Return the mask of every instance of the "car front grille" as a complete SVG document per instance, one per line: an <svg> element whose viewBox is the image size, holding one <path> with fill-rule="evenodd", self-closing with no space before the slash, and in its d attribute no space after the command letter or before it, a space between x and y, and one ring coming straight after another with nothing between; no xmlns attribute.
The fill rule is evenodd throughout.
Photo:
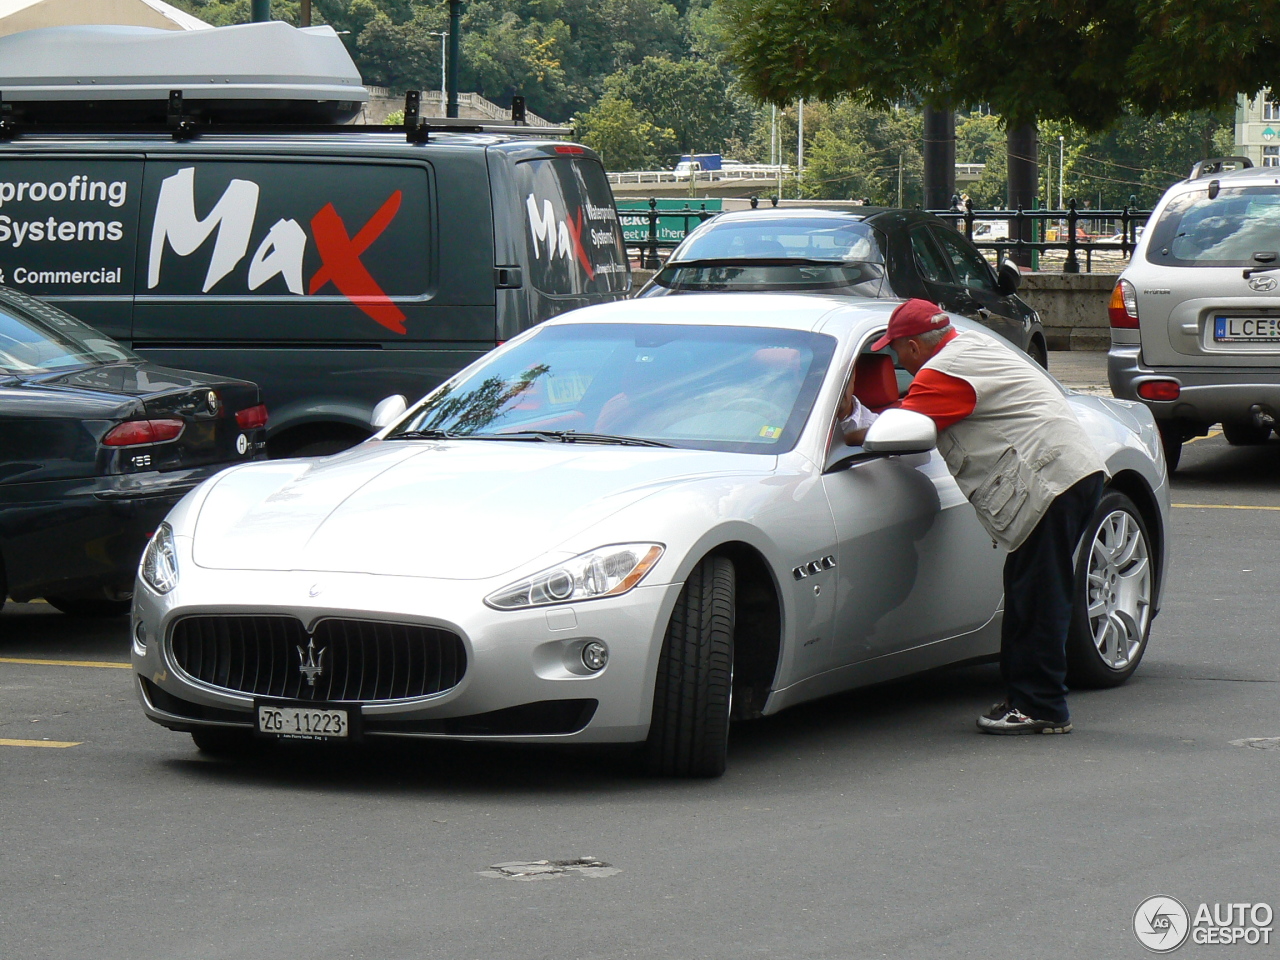
<svg viewBox="0 0 1280 960"><path fill-rule="evenodd" d="M264 697L320 701L381 701L407 699L439 693L458 685L466 670L466 654L461 638L452 632L419 625L340 619L321 620L310 635L298 619L285 616L186 616L173 625L169 644L175 663L193 679L219 688Z"/></svg>

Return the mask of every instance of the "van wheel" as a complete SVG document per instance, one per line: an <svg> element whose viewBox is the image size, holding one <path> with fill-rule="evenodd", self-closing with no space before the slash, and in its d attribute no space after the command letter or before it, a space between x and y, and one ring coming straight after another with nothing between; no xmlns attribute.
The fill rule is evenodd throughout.
<svg viewBox="0 0 1280 960"><path fill-rule="evenodd" d="M1076 573L1076 598L1066 647L1069 687L1115 687L1131 677L1145 652L1150 628L1156 578L1151 541L1146 525L1135 504L1120 491L1106 490L1082 538Z"/></svg>
<svg viewBox="0 0 1280 960"><path fill-rule="evenodd" d="M1234 446L1245 446L1265 443L1270 438L1271 428L1260 426L1249 421L1226 422L1222 422L1223 434L1228 443Z"/></svg>
<svg viewBox="0 0 1280 960"><path fill-rule="evenodd" d="M666 631L658 667L651 724L646 749L648 770L655 775L683 777L718 777L725 771L732 693L736 587L734 566L728 558L712 556L702 560L691 573L678 598Z"/></svg>
<svg viewBox="0 0 1280 960"><path fill-rule="evenodd" d="M103 618L123 616L129 614L131 607L131 600L113 600L94 598L79 598L56 596L47 596L43 598L51 605L65 614L76 617L95 618Z"/></svg>
<svg viewBox="0 0 1280 960"><path fill-rule="evenodd" d="M1180 424L1161 421L1158 426L1168 471L1171 475L1177 469L1181 454L1184 434Z"/></svg>

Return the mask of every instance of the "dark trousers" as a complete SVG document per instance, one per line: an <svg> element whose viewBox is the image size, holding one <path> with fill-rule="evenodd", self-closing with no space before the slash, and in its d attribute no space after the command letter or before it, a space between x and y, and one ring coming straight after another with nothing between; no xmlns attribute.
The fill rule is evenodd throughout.
<svg viewBox="0 0 1280 960"><path fill-rule="evenodd" d="M1001 669L1011 705L1034 719L1065 723L1069 718L1066 697L1066 641L1072 617L1075 592L1074 551L1101 498L1103 478L1101 473L1086 477L1058 496L1024 543L1008 555L1004 569L1004 608L1001 651Z"/></svg>

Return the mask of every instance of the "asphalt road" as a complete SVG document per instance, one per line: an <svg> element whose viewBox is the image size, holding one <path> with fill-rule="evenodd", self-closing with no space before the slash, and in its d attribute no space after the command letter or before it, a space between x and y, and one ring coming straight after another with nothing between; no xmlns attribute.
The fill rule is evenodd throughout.
<svg viewBox="0 0 1280 960"><path fill-rule="evenodd" d="M1233 739L1280 737L1278 643L1272 579L1280 548L1280 442L1237 450L1216 436L1189 445L1176 476L1168 590L1144 664L1124 688L1072 695L1076 732L1066 737L995 738L976 734L973 719L1001 694L994 666L955 670L827 700L734 728L728 774L713 782L663 782L635 775L626 756L457 745L410 745L343 752L269 751L238 762L205 759L189 741L145 721L130 688L125 622L76 621L39 604L8 606L0 624L0 958L441 958L467 960L498 958L1135 958L1149 956L1132 933L1133 912L1148 895L1169 894L1188 904L1266 901L1280 911L1276 880L1280 750L1233 746ZM617 868L532 882L483 875L496 863L590 856ZM1176 957L1263 958L1280 954L1271 946L1183 946Z"/></svg>

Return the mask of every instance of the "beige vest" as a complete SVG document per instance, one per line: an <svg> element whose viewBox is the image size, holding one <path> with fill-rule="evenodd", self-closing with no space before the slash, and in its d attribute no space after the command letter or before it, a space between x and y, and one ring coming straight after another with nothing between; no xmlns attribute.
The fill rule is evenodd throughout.
<svg viewBox="0 0 1280 960"><path fill-rule="evenodd" d="M1055 498L1080 480L1097 472L1107 473L1105 465L1060 390L1033 361L980 332L965 331L949 342L923 366L967 381L976 392L976 407L971 415L939 433L938 448L960 488L973 505L980 521L993 539L1011 551L1019 548L1041 519Z"/></svg>

